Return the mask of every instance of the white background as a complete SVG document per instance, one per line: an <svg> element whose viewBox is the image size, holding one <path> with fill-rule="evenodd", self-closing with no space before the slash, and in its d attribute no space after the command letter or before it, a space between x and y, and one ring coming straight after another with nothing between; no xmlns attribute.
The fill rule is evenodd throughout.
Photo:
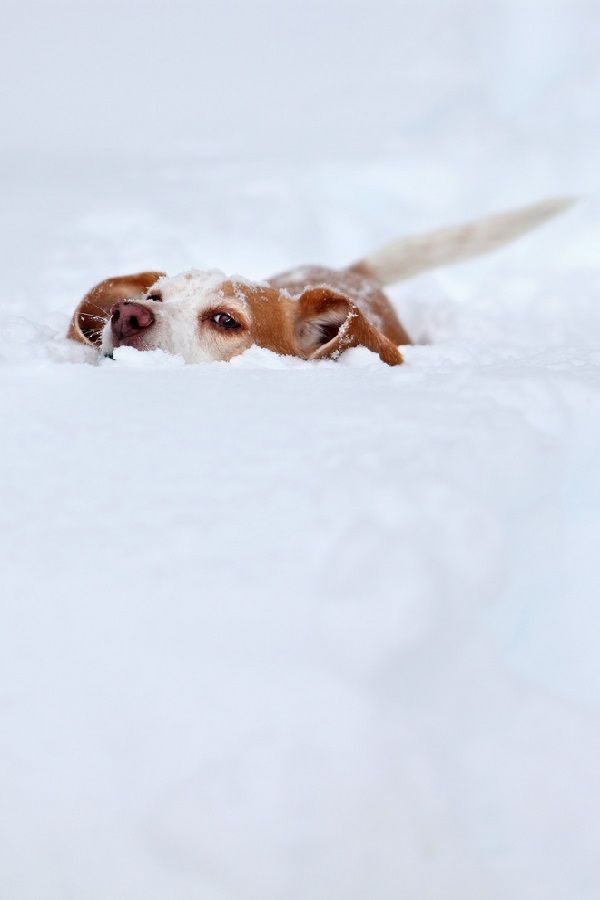
<svg viewBox="0 0 600 900"><path fill-rule="evenodd" d="M600 889L600 694L598 589L600 393L600 290L598 168L600 153L600 15L595 1L344 3L5 3L0 34L0 236L3 246L0 315L0 894L12 900L336 900L597 899ZM570 214L493 257L421 277L390 292L413 337L430 342L406 349L407 365L392 371L365 352L352 351L337 364L293 362L256 349L231 364L184 367L175 359L133 353L101 364L63 339L69 315L85 290L107 275L147 268L215 267L257 278L297 263L343 264L394 236L565 192L583 197Z"/></svg>

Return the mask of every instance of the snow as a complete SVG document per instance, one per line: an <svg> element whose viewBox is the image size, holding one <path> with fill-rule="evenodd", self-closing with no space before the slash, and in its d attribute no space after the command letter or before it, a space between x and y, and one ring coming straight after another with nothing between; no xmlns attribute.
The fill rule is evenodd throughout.
<svg viewBox="0 0 600 900"><path fill-rule="evenodd" d="M9 900L365 900L466 900L597 900L600 890L600 678L598 587L600 580L600 352L598 15L588 0L515 0L404 3L344 4L233 2L218 7L174 3L9 4L0 60L10 90L4 98L0 221L3 249L0 336L0 705L0 887ZM347 351L339 361L303 362L254 347L230 362L191 366L168 354L119 348L111 361L63 338L70 314L82 294L101 277L144 269L219 269L257 279L301 264L343 264L395 237L573 191L583 200L565 216L496 255L415 279L391 290L404 325L421 343L405 350L406 365L390 369L363 347Z"/></svg>

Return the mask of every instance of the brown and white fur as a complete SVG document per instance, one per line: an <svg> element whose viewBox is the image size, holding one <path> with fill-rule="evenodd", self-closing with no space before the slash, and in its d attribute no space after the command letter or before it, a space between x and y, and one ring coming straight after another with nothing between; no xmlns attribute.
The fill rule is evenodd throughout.
<svg viewBox="0 0 600 900"><path fill-rule="evenodd" d="M571 205L571 199L553 199L525 208L492 216L482 220L401 239L339 271L310 265L258 282L227 276L217 271L190 271L171 278L156 270L111 278L95 286L83 299L73 315L69 331L70 338L96 346L104 355L111 355L115 348L126 344L140 350L160 349L180 356L188 363L228 360L255 344L278 353L308 359L335 358L349 347L362 345L377 353L383 361L393 366L403 362L399 346L411 343L382 287L427 270L489 252L533 229Z"/></svg>

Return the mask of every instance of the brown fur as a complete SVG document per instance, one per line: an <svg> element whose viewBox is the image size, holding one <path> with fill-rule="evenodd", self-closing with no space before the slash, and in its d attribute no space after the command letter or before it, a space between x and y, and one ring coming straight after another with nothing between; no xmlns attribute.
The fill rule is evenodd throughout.
<svg viewBox="0 0 600 900"><path fill-rule="evenodd" d="M329 287L316 287L305 290L299 299L298 321L302 322L328 312L334 307L340 314L341 324L337 333L330 341L310 353L309 359L337 358L339 354L351 347L363 346L378 354L381 359L390 366L398 365L404 361L398 349L398 345L382 332L375 328L358 307L342 294L334 294Z"/></svg>
<svg viewBox="0 0 600 900"><path fill-rule="evenodd" d="M281 296L280 292L270 287L242 282L226 281L222 288L225 297L242 293L250 307L252 318L249 346L252 342L282 355L298 355L294 334L295 304L288 298Z"/></svg>
<svg viewBox="0 0 600 900"><path fill-rule="evenodd" d="M120 300L128 299L146 292L164 273L151 271L147 271L139 273L105 279L88 292L78 306L71 320L67 336L82 343L99 345L103 328L110 315L111 308Z"/></svg>
<svg viewBox="0 0 600 900"><path fill-rule="evenodd" d="M287 291L293 297L297 298L308 288L326 286L337 293L342 294L360 310L366 318L376 323L383 335L396 345L411 344L410 339L402 326L392 305L376 279L359 265L354 267L338 270L315 266L306 267L277 275L268 280L270 285Z"/></svg>

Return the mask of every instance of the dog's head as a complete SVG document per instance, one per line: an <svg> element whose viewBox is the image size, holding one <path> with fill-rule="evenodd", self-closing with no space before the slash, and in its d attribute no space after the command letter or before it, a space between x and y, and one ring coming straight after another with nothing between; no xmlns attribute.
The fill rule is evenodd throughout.
<svg viewBox="0 0 600 900"><path fill-rule="evenodd" d="M94 288L80 304L71 322L70 336L98 346L105 355L110 355L115 348L125 345L141 350L159 349L181 356L188 363L229 360L255 344L280 354L312 359L335 357L351 346L362 345L377 353L388 364L395 365L403 361L398 348L370 322L348 297L327 286L309 287L295 300L287 292L266 284L228 277L217 271L190 271L174 277L149 272L107 280Z"/></svg>

